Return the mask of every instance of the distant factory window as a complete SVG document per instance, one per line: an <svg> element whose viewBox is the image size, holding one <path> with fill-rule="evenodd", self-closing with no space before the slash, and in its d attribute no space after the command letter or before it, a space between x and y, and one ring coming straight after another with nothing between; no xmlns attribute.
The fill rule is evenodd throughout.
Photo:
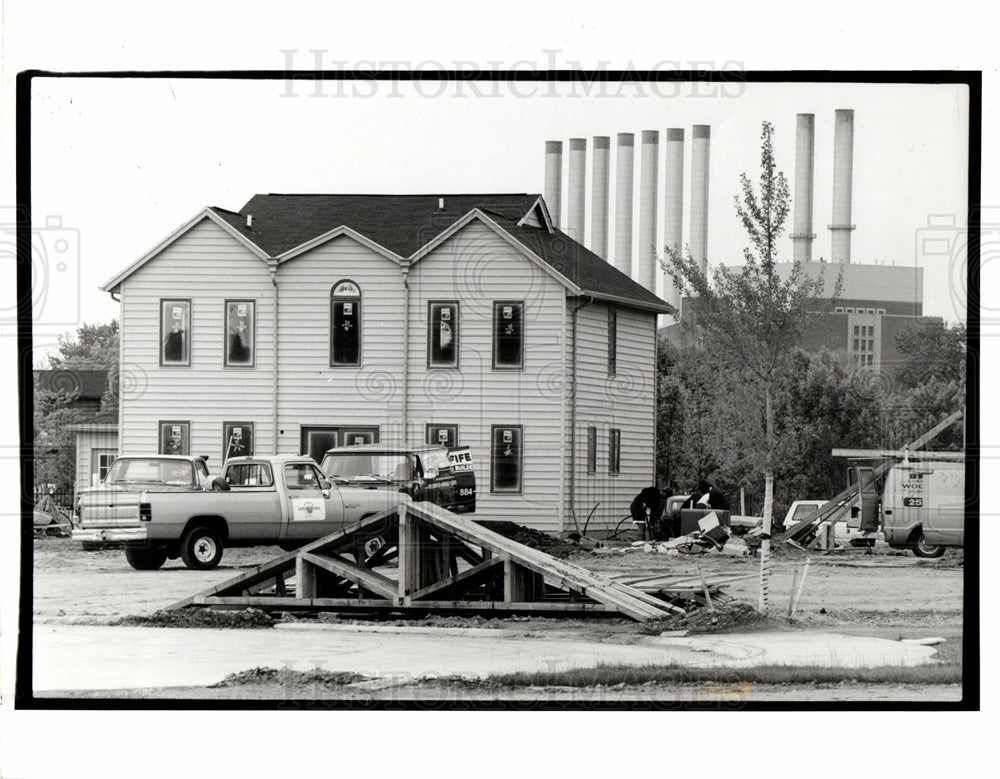
<svg viewBox="0 0 1000 779"><path fill-rule="evenodd" d="M458 340L459 336L459 304L455 302L438 303L434 302L428 302L428 313L427 368L458 368L459 362Z"/></svg>
<svg viewBox="0 0 1000 779"><path fill-rule="evenodd" d="M835 313L844 313L844 307L838 306L834 308Z"/></svg>
<svg viewBox="0 0 1000 779"><path fill-rule="evenodd" d="M350 366L361 366L361 290L354 282L345 280L337 283L331 291L331 318L330 363L331 367Z"/></svg>
<svg viewBox="0 0 1000 779"><path fill-rule="evenodd" d="M241 366L250 367L254 366L255 336L255 302L246 300L244 301L226 301L225 306L226 325L225 366Z"/></svg>
<svg viewBox="0 0 1000 779"><path fill-rule="evenodd" d="M493 369L523 369L524 351L524 303L519 302L496 301L494 305L493 314Z"/></svg>
<svg viewBox="0 0 1000 779"><path fill-rule="evenodd" d="M609 428L609 474L620 474L621 439L621 430L616 428Z"/></svg>
<svg viewBox="0 0 1000 779"><path fill-rule="evenodd" d="M880 315L885 315L886 313L886 309L882 308L878 308L880 309L877 309L877 314Z"/></svg>
<svg viewBox="0 0 1000 779"><path fill-rule="evenodd" d="M191 304L190 300L161 300L160 335L160 364L164 366L190 366L190 314Z"/></svg>
<svg viewBox="0 0 1000 779"><path fill-rule="evenodd" d="M846 313L851 314L855 313L855 309L852 307L848 307L845 309Z"/></svg>
<svg viewBox="0 0 1000 779"><path fill-rule="evenodd" d="M501 426L493 425L491 432L491 459L490 490L495 493L522 493L523 454L522 441L522 426Z"/></svg>
<svg viewBox="0 0 1000 779"><path fill-rule="evenodd" d="M873 315L876 313L874 308L870 308L867 310L867 314L872 315Z"/></svg>

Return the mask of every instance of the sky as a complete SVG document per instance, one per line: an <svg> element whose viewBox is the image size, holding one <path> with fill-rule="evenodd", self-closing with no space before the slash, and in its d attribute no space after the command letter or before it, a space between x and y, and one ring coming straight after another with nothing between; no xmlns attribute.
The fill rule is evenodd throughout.
<svg viewBox="0 0 1000 779"><path fill-rule="evenodd" d="M32 109L32 205L40 247L36 251L35 361L80 322L107 321L118 315L118 305L98 287L208 205L238 210L255 192L376 193L542 192L545 140L564 141L563 185L565 193L569 137L588 138L587 243L590 236L590 158L593 136L632 132L638 137L643 130L660 130L658 245L663 241L664 129L686 128L684 238L687 242L692 124L711 125L708 255L711 263L738 264L746 241L733 206L741 172L758 179L761 122L775 125L775 157L793 192L796 113L815 114L814 258L830 256L834 109L851 108L855 113L852 261L924 267L924 313L955 321L965 319L965 263L963 233L967 203L968 96L963 86L916 84L719 83L468 83L429 81L413 83L288 81L276 80L43 78L34 81ZM283 60L293 67L309 68L317 61L312 54L288 52ZM791 243L786 234L778 253L790 260ZM615 153L612 147L611 200L614 209ZM637 232L639 194L635 195L634 223Z"/></svg>

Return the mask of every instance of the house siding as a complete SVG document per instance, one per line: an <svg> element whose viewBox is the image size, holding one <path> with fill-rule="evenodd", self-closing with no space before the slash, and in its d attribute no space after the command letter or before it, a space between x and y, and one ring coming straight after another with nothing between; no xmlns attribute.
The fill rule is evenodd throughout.
<svg viewBox="0 0 1000 779"><path fill-rule="evenodd" d="M575 517L581 528L590 514L588 531L613 528L628 514L630 501L643 488L655 482L654 419L655 315L617 306L617 364L615 376L608 376L608 305L594 303L579 309L577 326L577 378L575 424ZM609 474L609 440L611 427L621 430L620 473ZM587 474L587 428L597 428L596 473ZM569 492L565 492L567 524L573 523ZM572 321L567 326L569 342L572 346ZM568 299L569 306L578 305L577 299ZM568 369L567 386L573 380ZM567 439L572 433L567 426Z"/></svg>
<svg viewBox="0 0 1000 779"><path fill-rule="evenodd" d="M348 237L341 236L281 264L277 274L279 302L279 366L278 375L279 407L279 453L300 453L301 427L379 426L381 442L398 440L403 404L401 366L405 351L401 335L401 317L404 288L399 265ZM330 366L330 298L333 285L346 278L356 283L361 291L361 366Z"/></svg>
<svg viewBox="0 0 1000 779"><path fill-rule="evenodd" d="M223 451L222 420L255 423L255 449L259 452L273 451L272 396L273 360L273 307L268 265L212 220L204 218L122 282L122 360L120 402L121 437L119 450L124 456L158 451L158 421L190 421L190 454L209 456L210 467L220 464ZM244 299L256 302L256 351L254 368L224 368L225 324L225 300ZM160 329L160 300L177 298L191 300L191 367L160 366Z"/></svg>
<svg viewBox="0 0 1000 779"><path fill-rule="evenodd" d="M93 454L95 450L106 451L118 451L118 434L114 428L106 429L95 429L80 429L76 434L76 476L74 486L74 497L81 490L92 486L91 475L94 471Z"/></svg>
<svg viewBox="0 0 1000 779"><path fill-rule="evenodd" d="M474 221L412 266L409 282L411 300L406 357L409 369L409 416L411 441L423 442L425 423L457 423L460 443L469 446L475 459L477 480L477 519L512 520L554 533L562 529L559 494L563 463L562 434L565 287L482 224ZM521 495L490 493L491 428L495 425L523 426L523 467ZM459 365L458 369L427 368L427 325L428 301L460 301ZM524 358L521 370L494 370L492 363L492 322L494 301L524 301Z"/></svg>

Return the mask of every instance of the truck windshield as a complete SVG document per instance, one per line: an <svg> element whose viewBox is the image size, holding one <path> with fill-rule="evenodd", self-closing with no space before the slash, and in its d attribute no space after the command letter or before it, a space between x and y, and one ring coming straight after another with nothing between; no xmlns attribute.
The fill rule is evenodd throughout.
<svg viewBox="0 0 1000 779"><path fill-rule="evenodd" d="M402 454L358 453L348 453L329 453L324 457L321 468L326 475L335 480L404 482L412 479L412 466L409 456Z"/></svg>
<svg viewBox="0 0 1000 779"><path fill-rule="evenodd" d="M120 458L114 462L105 479L105 484L117 484L137 482L156 483L182 485L191 485L196 483L192 469L191 463L179 460L169 460L150 458Z"/></svg>

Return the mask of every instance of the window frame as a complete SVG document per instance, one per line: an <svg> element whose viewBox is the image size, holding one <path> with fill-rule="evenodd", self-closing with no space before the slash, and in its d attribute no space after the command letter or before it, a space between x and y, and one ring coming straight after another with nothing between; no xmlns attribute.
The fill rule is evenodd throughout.
<svg viewBox="0 0 1000 779"><path fill-rule="evenodd" d="M491 366L492 370L507 371L519 371L524 370L525 362L526 340L525 334L526 306L523 300L516 301L508 300L494 300L493 304L492 319L492 362ZM520 308L520 358L517 365L509 364L498 364L498 328L502 306L512 306Z"/></svg>
<svg viewBox="0 0 1000 779"><path fill-rule="evenodd" d="M621 429L611 427L609 429L608 444L608 453L609 457L608 470L609 475L620 475L621 471Z"/></svg>
<svg viewBox="0 0 1000 779"><path fill-rule="evenodd" d="M191 443L191 432L190 421L176 420L158 420L158 446L157 453L161 455L170 454L177 454L185 456L190 456ZM171 429L174 425L182 428L182 451L176 452L169 452L165 451L166 443L171 435Z"/></svg>
<svg viewBox="0 0 1000 779"><path fill-rule="evenodd" d="M597 426L587 426L587 449L586 474L593 475L597 473Z"/></svg>
<svg viewBox="0 0 1000 779"><path fill-rule="evenodd" d="M608 311L608 377L615 377L617 372L617 310L609 306Z"/></svg>
<svg viewBox="0 0 1000 779"><path fill-rule="evenodd" d="M491 425L490 448L490 494L513 495L523 495L524 483L524 446L523 425L502 425ZM497 460L496 449L497 433L504 430L517 431L516 439L517 450L517 488L498 488L496 484L496 472Z"/></svg>
<svg viewBox="0 0 1000 779"><path fill-rule="evenodd" d="M233 433L236 428L242 428L245 434L249 428L249 437L244 439L247 441L247 451L243 454L233 456L253 456L255 445L255 423L251 422L229 421L224 421L222 425L222 463L227 462L229 455L229 441Z"/></svg>
<svg viewBox="0 0 1000 779"><path fill-rule="evenodd" d="M329 300L329 368L358 368L362 366L363 360L363 296L360 285L350 279L341 279L331 286ZM349 303L357 306L356 314L352 314L356 319L357 358L355 362L335 362L335 331L334 327L335 307L338 303L342 305ZM350 294L338 294L338 289L342 287L351 287L357 292Z"/></svg>
<svg viewBox="0 0 1000 779"><path fill-rule="evenodd" d="M225 332L223 350L224 357L223 364L225 368L232 368L248 370L256 368L256 301L252 299L225 299L224 304L224 326ZM249 305L249 360L249 362L233 362L230 347L230 307L230 306Z"/></svg>
<svg viewBox="0 0 1000 779"><path fill-rule="evenodd" d="M191 298L160 298L159 321L159 366L168 368L179 367L191 367L193 342L192 335L192 311L193 307ZM186 306L186 330L185 355L184 359L177 361L165 359L165 351L166 347L165 336L166 309L168 305L179 305Z"/></svg>
<svg viewBox="0 0 1000 779"><path fill-rule="evenodd" d="M425 423L425 443L429 445L444 446L459 446L458 427L457 423ZM439 441L432 438L432 429L448 429L451 433L452 443L443 444Z"/></svg>
<svg viewBox="0 0 1000 779"><path fill-rule="evenodd" d="M426 365L427 369L442 369L447 370L460 368L460 326L461 316L460 301L454 300L429 300L427 311L427 326ZM454 312L453 332L454 344L454 356L452 362L435 361L432 356L434 337L434 307L451 307Z"/></svg>

